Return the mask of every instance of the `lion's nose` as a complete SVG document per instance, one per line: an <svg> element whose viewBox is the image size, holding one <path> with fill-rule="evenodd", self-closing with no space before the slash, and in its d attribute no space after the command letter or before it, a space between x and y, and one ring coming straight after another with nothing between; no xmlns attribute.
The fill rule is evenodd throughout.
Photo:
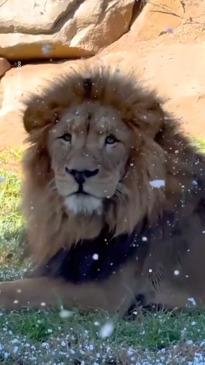
<svg viewBox="0 0 205 365"><path fill-rule="evenodd" d="M90 170L82 170L70 169L67 167L65 167L66 174L67 173L68 173L73 176L77 183L82 184L84 183L86 179L94 176L98 174L99 170L100 169Z"/></svg>

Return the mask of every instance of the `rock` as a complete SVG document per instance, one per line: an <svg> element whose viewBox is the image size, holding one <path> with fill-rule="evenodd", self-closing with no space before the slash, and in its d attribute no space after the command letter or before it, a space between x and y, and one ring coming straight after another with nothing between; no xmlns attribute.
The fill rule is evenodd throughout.
<svg viewBox="0 0 205 365"><path fill-rule="evenodd" d="M204 70L205 60L205 44L204 31L198 23L202 21L205 14L202 10L205 4L204 0L185 0L185 19L192 16L195 22L182 21L173 32L159 35L157 31L148 41L139 41L139 32L134 32L135 22L129 32L93 57L87 62L96 63L103 63L114 68L118 67L122 73L129 74L141 81L143 86L153 90L164 100L163 105L165 109L175 115L187 133L196 137L205 137L204 119L205 99L205 74ZM78 66L82 60L65 62L28 65L11 69L3 76L0 82L0 132L1 137L0 145L5 142L7 133L7 141L11 140L13 135L17 135L17 129L23 131L21 120L19 116L22 111L22 101L32 90L40 93L45 82L51 82L57 75L67 73L72 65ZM89 0L85 0L74 14L76 17L83 9L83 4ZM91 34L88 38L84 37L85 43L89 41L94 44ZM167 4L178 3L174 0L167 0ZM150 1L149 5L157 4L158 0ZM100 16L96 24L100 27ZM89 17L94 21L95 14ZM21 140L23 132L17 137ZM117 2L122 5L122 1ZM10 132L15 130L15 134ZM163 16L167 15L160 12Z"/></svg>
<svg viewBox="0 0 205 365"><path fill-rule="evenodd" d="M142 85L147 88L153 90L162 98L164 108L178 119L185 132L193 137L205 138L204 118L205 100L205 75L204 71L205 57L205 41L198 42L188 41L183 44L179 42L168 43L162 40L157 40L145 42L137 42L133 33L131 32L98 55L98 59L106 65L111 65L121 70L121 72L130 74L137 79L142 81Z"/></svg>
<svg viewBox="0 0 205 365"><path fill-rule="evenodd" d="M24 110L23 100L27 98L31 92L41 93L46 83L52 82L53 79L59 75L69 72L71 66L77 67L79 62L83 62L79 60L77 61L70 61L58 63L27 65L20 67L13 68L6 73L0 82L0 150L3 148L13 146L21 146L26 136L23 126L22 117Z"/></svg>
<svg viewBox="0 0 205 365"><path fill-rule="evenodd" d="M24 130L22 121L22 117L18 112L12 111L4 115L0 115L0 137L1 135L0 142L0 151L8 148L17 146L18 147L22 146L24 143L26 136L26 134Z"/></svg>
<svg viewBox="0 0 205 365"><path fill-rule="evenodd" d="M174 32L180 28L180 32L184 31L185 36L190 36L189 29L192 31L194 37L196 37L196 33L200 33L202 35L204 26L205 18L205 4L204 0L148 0L147 3L131 27L131 31L135 36L136 40L147 40L155 38L163 35L170 34L174 36Z"/></svg>
<svg viewBox="0 0 205 365"><path fill-rule="evenodd" d="M152 90L156 90L157 94L164 99L164 108L175 116L179 121L185 132L195 137L205 138L204 118L205 100L205 75L204 71L205 57L205 42L197 43L190 42L183 44L166 44L154 42L139 42L138 47L134 47L135 41L132 37L126 37L126 44L122 45L122 42L116 42L111 51L107 49L97 56L91 58L89 62L93 64L96 62L118 68L125 74L131 74L137 79L142 81L142 85ZM71 66L77 67L83 61L79 60L77 61L68 61L56 64L55 63L34 65L28 65L11 69L5 75L1 80L0 85L0 104L1 108L0 117L0 133L1 137L0 146L16 144L21 144L25 135L22 124L20 114L23 111L22 106L22 100L32 91L41 92L45 82L51 82L56 76L68 73Z"/></svg>
<svg viewBox="0 0 205 365"><path fill-rule="evenodd" d="M183 2L179 0L157 0L153 1L149 1L145 6L141 13L137 18L133 24L131 29L135 34L139 40L146 40L154 38L158 36L164 32L171 32L173 28L177 27L182 22L184 14L184 8L182 4Z"/></svg>
<svg viewBox="0 0 205 365"><path fill-rule="evenodd" d="M90 0L35 0L23 1L19 7L19 0L8 0L2 2L0 6L0 56L5 57L10 60L62 58L76 58L88 56L94 54L100 49L110 44L127 32L130 26L135 2L134 0L102 0L98 1Z"/></svg>
<svg viewBox="0 0 205 365"><path fill-rule="evenodd" d="M1 58L0 56L0 79L4 74L5 72L11 68L11 66L9 62L4 58Z"/></svg>

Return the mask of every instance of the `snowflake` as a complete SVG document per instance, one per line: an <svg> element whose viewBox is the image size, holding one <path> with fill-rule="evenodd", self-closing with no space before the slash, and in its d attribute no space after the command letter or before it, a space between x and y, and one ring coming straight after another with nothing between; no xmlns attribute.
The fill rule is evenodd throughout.
<svg viewBox="0 0 205 365"><path fill-rule="evenodd" d="M93 259L93 260L97 261L99 258L99 254L95 253L95 255L94 253L92 257Z"/></svg>
<svg viewBox="0 0 205 365"><path fill-rule="evenodd" d="M68 310L62 309L61 310L59 314L59 316L63 319L70 318L73 314L73 312Z"/></svg>
<svg viewBox="0 0 205 365"><path fill-rule="evenodd" d="M52 46L48 44L44 44L42 47L42 52L43 54L47 54L51 52L52 48Z"/></svg>
<svg viewBox="0 0 205 365"><path fill-rule="evenodd" d="M149 182L152 187L154 188L158 188L158 189L162 187L165 187L165 180L161 179L154 179L156 180L152 180Z"/></svg>
<svg viewBox="0 0 205 365"><path fill-rule="evenodd" d="M110 322L105 323L103 326L102 326L100 330L99 335L101 338L105 338L111 336L112 333L114 329L113 324Z"/></svg>
<svg viewBox="0 0 205 365"><path fill-rule="evenodd" d="M190 306L196 306L197 303L196 302L194 298L193 297L189 297L187 300L187 305Z"/></svg>

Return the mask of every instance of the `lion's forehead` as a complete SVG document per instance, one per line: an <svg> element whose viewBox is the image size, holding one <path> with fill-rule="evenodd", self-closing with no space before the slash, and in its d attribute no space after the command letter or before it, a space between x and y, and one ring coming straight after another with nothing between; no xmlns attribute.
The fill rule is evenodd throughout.
<svg viewBox="0 0 205 365"><path fill-rule="evenodd" d="M64 128L76 133L82 134L86 133L88 129L92 132L94 132L100 135L112 131L119 132L128 133L128 128L123 121L120 114L117 110L110 106L102 105L98 103L85 102L79 105L75 105L63 111L59 124L59 128Z"/></svg>

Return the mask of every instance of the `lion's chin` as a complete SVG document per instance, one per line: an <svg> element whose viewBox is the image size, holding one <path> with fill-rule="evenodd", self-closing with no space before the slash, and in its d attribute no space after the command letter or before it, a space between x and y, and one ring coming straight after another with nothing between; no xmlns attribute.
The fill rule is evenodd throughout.
<svg viewBox="0 0 205 365"><path fill-rule="evenodd" d="M81 214L85 215L89 215L96 214L101 215L103 211L103 205L102 200L92 196L80 194L76 194L70 196L65 199L65 205L68 211L76 215Z"/></svg>

